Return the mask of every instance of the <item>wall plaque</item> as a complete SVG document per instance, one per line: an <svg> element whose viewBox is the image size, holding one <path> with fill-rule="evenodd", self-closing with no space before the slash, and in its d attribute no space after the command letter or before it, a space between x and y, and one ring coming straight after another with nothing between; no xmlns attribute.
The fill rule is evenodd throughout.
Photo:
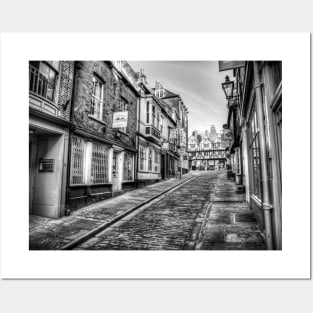
<svg viewBox="0 0 313 313"><path fill-rule="evenodd" d="M40 159L39 162L39 172L54 172L54 159Z"/></svg>

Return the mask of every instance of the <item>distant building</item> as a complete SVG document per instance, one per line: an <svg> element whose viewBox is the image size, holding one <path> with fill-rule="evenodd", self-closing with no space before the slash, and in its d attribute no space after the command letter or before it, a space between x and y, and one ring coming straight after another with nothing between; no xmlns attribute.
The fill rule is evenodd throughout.
<svg viewBox="0 0 313 313"><path fill-rule="evenodd" d="M188 139L188 147L189 165L191 170L220 170L225 168L226 162L226 153L225 148L222 143L222 137L221 133L218 133L214 125L211 125L210 130L200 131L196 130L192 132L192 135Z"/></svg>

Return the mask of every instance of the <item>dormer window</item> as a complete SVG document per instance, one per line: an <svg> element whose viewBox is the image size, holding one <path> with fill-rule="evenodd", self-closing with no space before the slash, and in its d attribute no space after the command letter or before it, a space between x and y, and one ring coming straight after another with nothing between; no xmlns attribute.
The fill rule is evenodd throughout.
<svg viewBox="0 0 313 313"><path fill-rule="evenodd" d="M167 93L165 89L161 88L162 89L155 90L155 95L157 98L161 98L165 97Z"/></svg>
<svg viewBox="0 0 313 313"><path fill-rule="evenodd" d="M122 70L122 66L124 64L122 62L124 61L113 61L114 66L120 71Z"/></svg>

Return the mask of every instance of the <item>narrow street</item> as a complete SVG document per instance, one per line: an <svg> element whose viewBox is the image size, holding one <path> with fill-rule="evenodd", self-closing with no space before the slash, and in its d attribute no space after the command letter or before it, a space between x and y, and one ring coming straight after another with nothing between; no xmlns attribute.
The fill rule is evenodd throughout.
<svg viewBox="0 0 313 313"><path fill-rule="evenodd" d="M105 230L91 239L77 247L76 249L109 250L115 249L122 250L172 250L195 249L198 242L201 229L205 217L208 213L218 176L218 172L206 172L198 176L181 187L163 196L147 208L141 210L113 225L109 229Z"/></svg>
<svg viewBox="0 0 313 313"><path fill-rule="evenodd" d="M235 184L226 180L226 172L209 172L197 173L196 178L171 191L157 199L151 204L140 209L129 215L75 248L77 250L83 249L94 250L204 250L237 250L248 249L252 250L267 249L253 213L244 200L244 194L236 194Z"/></svg>

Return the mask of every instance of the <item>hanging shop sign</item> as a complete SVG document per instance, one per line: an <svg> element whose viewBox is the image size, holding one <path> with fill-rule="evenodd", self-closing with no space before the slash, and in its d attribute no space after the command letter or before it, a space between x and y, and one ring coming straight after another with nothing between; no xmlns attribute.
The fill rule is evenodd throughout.
<svg viewBox="0 0 313 313"><path fill-rule="evenodd" d="M113 115L113 123L112 128L120 128L127 127L128 115L128 111L121 111L119 112L114 112Z"/></svg>
<svg viewBox="0 0 313 313"><path fill-rule="evenodd" d="M218 61L219 65L219 71L231 70L235 68L245 67L245 61Z"/></svg>

